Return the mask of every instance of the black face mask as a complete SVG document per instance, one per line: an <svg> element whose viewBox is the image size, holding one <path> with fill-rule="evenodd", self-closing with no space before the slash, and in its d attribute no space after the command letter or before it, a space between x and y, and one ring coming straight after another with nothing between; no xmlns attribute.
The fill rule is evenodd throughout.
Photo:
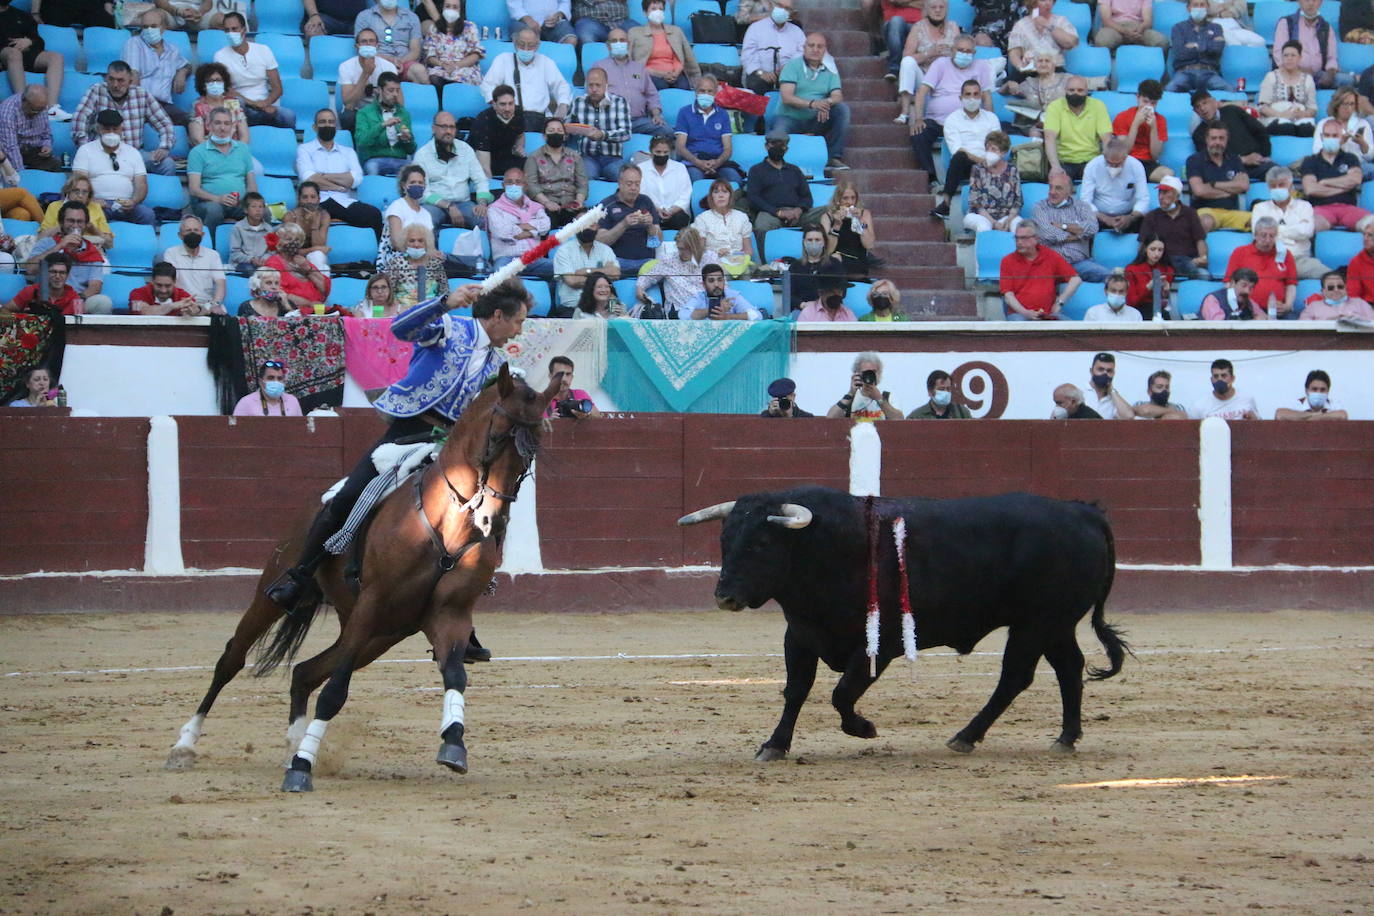
<svg viewBox="0 0 1374 916"><path fill-rule="evenodd" d="M1150 392L1150 398L1151 402L1160 407L1166 407L1168 404L1170 393L1168 390L1160 392Z"/></svg>
<svg viewBox="0 0 1374 916"><path fill-rule="evenodd" d="M875 311L885 311L892 308L892 301L890 297L885 295L879 295L873 297L871 305Z"/></svg>
<svg viewBox="0 0 1374 916"><path fill-rule="evenodd" d="M1065 95L1066 103L1073 108L1082 108L1086 101L1086 95L1070 93Z"/></svg>
<svg viewBox="0 0 1374 916"><path fill-rule="evenodd" d="M1100 389L1104 389L1110 386L1111 382L1111 377L1105 374L1097 374L1092 376L1092 382L1095 387Z"/></svg>
<svg viewBox="0 0 1374 916"><path fill-rule="evenodd" d="M653 163L658 167L662 167L666 165L670 157L666 154L662 155L653 155L652 158Z"/></svg>
<svg viewBox="0 0 1374 916"><path fill-rule="evenodd" d="M824 302L825 306L830 310L834 311L839 309L843 304L843 299L841 296L832 294L825 297Z"/></svg>
<svg viewBox="0 0 1374 916"><path fill-rule="evenodd" d="M564 134L550 134L545 137L546 143L550 148L557 149L562 147L565 139Z"/></svg>
<svg viewBox="0 0 1374 916"><path fill-rule="evenodd" d="M581 244L586 245L595 241L596 235L596 229L585 229L578 232L576 237Z"/></svg>
<svg viewBox="0 0 1374 916"><path fill-rule="evenodd" d="M337 132L337 126L322 126L317 129L317 138L323 142L331 142L335 139Z"/></svg>
<svg viewBox="0 0 1374 916"><path fill-rule="evenodd" d="M769 147L767 151L767 158L772 161L780 163L784 161L787 149L779 147Z"/></svg>
<svg viewBox="0 0 1374 916"><path fill-rule="evenodd" d="M200 245L203 239L202 235L198 233L188 233L183 239L184 245L189 249L197 249Z"/></svg>

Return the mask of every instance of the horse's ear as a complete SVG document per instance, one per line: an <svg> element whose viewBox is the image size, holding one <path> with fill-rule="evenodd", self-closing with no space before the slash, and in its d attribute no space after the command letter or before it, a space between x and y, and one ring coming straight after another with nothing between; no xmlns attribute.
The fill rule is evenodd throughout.
<svg viewBox="0 0 1374 916"><path fill-rule="evenodd" d="M514 391L514 382L508 364L503 363L500 369L497 379L497 384L499 395L503 399L509 396Z"/></svg>

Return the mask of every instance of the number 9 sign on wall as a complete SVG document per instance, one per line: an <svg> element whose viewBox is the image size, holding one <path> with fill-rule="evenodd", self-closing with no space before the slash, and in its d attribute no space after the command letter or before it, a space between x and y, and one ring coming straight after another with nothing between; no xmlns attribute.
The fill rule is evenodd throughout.
<svg viewBox="0 0 1374 916"><path fill-rule="evenodd" d="M981 361L970 361L962 364L950 372L954 393L954 400L965 405L975 418L997 419L1003 416L1009 401L1010 393L1007 380L1001 371L992 363Z"/></svg>

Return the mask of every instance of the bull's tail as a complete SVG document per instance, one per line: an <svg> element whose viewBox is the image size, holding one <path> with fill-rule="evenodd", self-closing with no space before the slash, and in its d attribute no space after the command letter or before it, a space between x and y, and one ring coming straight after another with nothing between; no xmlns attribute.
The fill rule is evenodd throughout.
<svg viewBox="0 0 1374 916"><path fill-rule="evenodd" d="M1107 559L1102 591L1094 606L1091 620L1092 626L1109 659L1110 667L1105 669L1090 667L1087 673L1089 678L1095 680L1107 679L1120 672L1126 653L1134 654L1125 639L1123 631L1105 621L1105 604L1114 580L1116 559L1114 537L1109 523L1103 516L1101 522L1107 548Z"/></svg>

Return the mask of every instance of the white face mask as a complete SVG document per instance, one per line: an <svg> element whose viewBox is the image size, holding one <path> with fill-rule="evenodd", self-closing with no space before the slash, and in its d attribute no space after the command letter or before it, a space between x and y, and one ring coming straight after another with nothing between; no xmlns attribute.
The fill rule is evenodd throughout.
<svg viewBox="0 0 1374 916"><path fill-rule="evenodd" d="M970 115L976 114L982 108L982 102L981 98L962 98L961 103L964 110Z"/></svg>
<svg viewBox="0 0 1374 916"><path fill-rule="evenodd" d="M1003 159L1003 155L1000 151L994 150L985 150L984 155L984 160L988 166L994 166Z"/></svg>
<svg viewBox="0 0 1374 916"><path fill-rule="evenodd" d="M446 22L451 23L455 22L459 19L461 14L459 10L449 9L446 8L440 13Z"/></svg>
<svg viewBox="0 0 1374 916"><path fill-rule="evenodd" d="M609 49L612 56L616 58L625 58L628 54L628 43L625 41L615 41L610 42Z"/></svg>
<svg viewBox="0 0 1374 916"><path fill-rule="evenodd" d="M235 31L227 31L225 35L230 47L238 47L244 39L244 33Z"/></svg>
<svg viewBox="0 0 1374 916"><path fill-rule="evenodd" d="M219 97L224 95L225 84L221 81L211 81L206 83L206 89L207 95L214 97Z"/></svg>
<svg viewBox="0 0 1374 916"><path fill-rule="evenodd" d="M665 12L661 8L648 11L647 18L650 23L656 25L662 25L665 19Z"/></svg>
<svg viewBox="0 0 1374 916"><path fill-rule="evenodd" d="M1107 169L1108 175L1112 178L1120 177L1124 170L1124 166L1108 166Z"/></svg>
<svg viewBox="0 0 1374 916"><path fill-rule="evenodd" d="M104 146L111 149L118 147L121 142L121 137L119 133L101 133L101 141Z"/></svg>

